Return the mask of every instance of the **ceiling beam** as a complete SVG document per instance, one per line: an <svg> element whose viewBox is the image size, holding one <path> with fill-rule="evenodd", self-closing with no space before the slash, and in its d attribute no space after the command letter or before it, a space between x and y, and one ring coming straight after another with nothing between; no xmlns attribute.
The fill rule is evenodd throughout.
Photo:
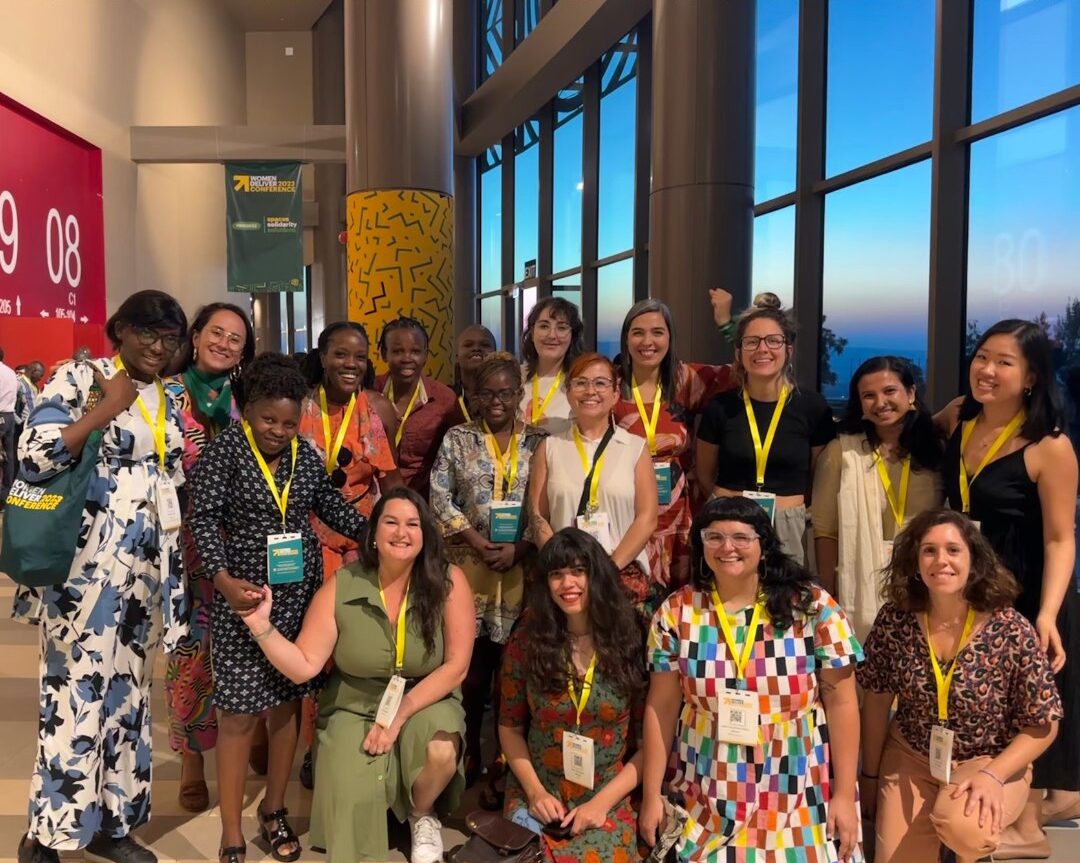
<svg viewBox="0 0 1080 863"><path fill-rule="evenodd" d="M307 163L345 163L346 138L344 125L285 125L281 126L135 126L131 128L131 160L137 163L219 163L227 161L297 161Z"/></svg>

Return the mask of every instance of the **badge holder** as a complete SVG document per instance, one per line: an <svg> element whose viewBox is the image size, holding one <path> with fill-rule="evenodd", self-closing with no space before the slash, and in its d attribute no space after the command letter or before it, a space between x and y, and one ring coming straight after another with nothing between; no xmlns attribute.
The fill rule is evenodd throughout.
<svg viewBox="0 0 1080 863"><path fill-rule="evenodd" d="M672 469L670 463L653 464L658 491L659 500L658 501L661 506L666 506L670 505L672 498Z"/></svg>
<svg viewBox="0 0 1080 863"><path fill-rule="evenodd" d="M595 773L595 764L594 741L590 738L567 730L563 732L562 750L563 754L563 771L566 779L590 790L594 789Z"/></svg>
<svg viewBox="0 0 1080 863"><path fill-rule="evenodd" d="M380 700L375 720L377 724L384 728L389 728L394 720L402 702L406 686L405 678L396 672L391 678Z"/></svg>
<svg viewBox="0 0 1080 863"><path fill-rule="evenodd" d="M953 731L941 725L934 725L931 732L929 760L932 777L945 784L950 784L954 735Z"/></svg>
<svg viewBox="0 0 1080 863"><path fill-rule="evenodd" d="M775 517L777 496L773 493L747 490L743 492L743 497L754 501L760 505L767 513L771 523L775 525Z"/></svg>
<svg viewBox="0 0 1080 863"><path fill-rule="evenodd" d="M267 580L270 585L290 584L302 581L304 576L303 551L301 533L289 532L267 535Z"/></svg>
<svg viewBox="0 0 1080 863"><path fill-rule="evenodd" d="M611 535L609 514L599 511L589 514L581 515L576 517L576 526L596 539L604 549L609 556L614 549Z"/></svg>
<svg viewBox="0 0 1080 863"><path fill-rule="evenodd" d="M156 506L161 528L166 531L172 531L177 529L181 526L182 516L177 490L171 478L165 475L160 475L157 481L156 488Z"/></svg>
<svg viewBox="0 0 1080 863"><path fill-rule="evenodd" d="M758 744L759 704L757 695L752 692L727 688L722 688L718 695L717 736L719 740L730 744L754 746Z"/></svg>
<svg viewBox="0 0 1080 863"><path fill-rule="evenodd" d="M517 542L520 536L522 506L521 502L505 501L493 501L490 505L489 537L492 542L501 543L512 543Z"/></svg>

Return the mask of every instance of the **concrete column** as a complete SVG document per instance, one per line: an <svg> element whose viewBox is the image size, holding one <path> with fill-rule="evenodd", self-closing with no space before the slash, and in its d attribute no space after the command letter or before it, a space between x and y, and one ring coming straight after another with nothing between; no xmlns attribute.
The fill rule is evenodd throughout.
<svg viewBox="0 0 1080 863"><path fill-rule="evenodd" d="M404 313L420 319L430 334L431 358L427 371L449 383L453 366L453 230L454 226L452 0L345 0L346 125L347 135L348 306L350 318L366 324L374 341L386 322Z"/></svg>
<svg viewBox="0 0 1080 863"><path fill-rule="evenodd" d="M476 159L471 156L454 157L454 285L455 335L476 320L478 278L477 241L477 178ZM455 113L477 87L477 71L478 3L457 1L454 6L453 42Z"/></svg>
<svg viewBox="0 0 1080 863"><path fill-rule="evenodd" d="M735 294L737 309L747 304L751 288L755 114L755 0L722 3L715 0L655 0L653 14L652 175L649 265L650 294L668 303L674 316L682 356L700 361L721 361L730 355L712 322L706 290L720 286Z"/></svg>

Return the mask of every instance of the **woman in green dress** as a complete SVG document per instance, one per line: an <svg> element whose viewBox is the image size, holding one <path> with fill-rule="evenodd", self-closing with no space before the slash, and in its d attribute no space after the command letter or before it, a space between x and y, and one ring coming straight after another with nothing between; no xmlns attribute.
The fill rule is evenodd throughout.
<svg viewBox="0 0 1080 863"><path fill-rule="evenodd" d="M272 592L265 586L262 603L244 620L271 663L296 683L316 677L332 655L335 664L320 698L317 737L320 754L312 811L312 844L325 849L332 861L385 860L389 855L385 808L410 825L412 837L411 863L433 863L443 858L440 816L454 810L464 786L461 756L464 721L459 688L469 666L475 625L472 595L464 575L456 566L447 566L439 529L422 497L405 486L389 491L374 507L358 562L329 575L310 606L295 644L282 637L269 622ZM401 700L394 710L394 692Z"/></svg>
<svg viewBox="0 0 1080 863"><path fill-rule="evenodd" d="M629 863L637 858L636 810L629 797L640 781L641 752L626 757L636 747L646 680L642 629L622 586L616 565L594 538L577 528L564 528L551 538L538 557L535 577L528 584L527 611L506 646L502 667L499 739L510 768L504 810L507 817L542 833L547 859L561 863Z"/></svg>

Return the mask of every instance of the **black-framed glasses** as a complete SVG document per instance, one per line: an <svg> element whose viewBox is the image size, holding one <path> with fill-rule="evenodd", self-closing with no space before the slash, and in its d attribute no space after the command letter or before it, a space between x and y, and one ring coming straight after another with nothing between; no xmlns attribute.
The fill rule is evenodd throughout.
<svg viewBox="0 0 1080 863"><path fill-rule="evenodd" d="M183 340L180 336L173 334L165 334L148 327L139 327L135 329L136 337L141 345L148 347L160 341L163 349L170 352L175 352L180 346Z"/></svg>
<svg viewBox="0 0 1080 863"><path fill-rule="evenodd" d="M489 403L496 400L504 404L515 403L518 399L519 391L511 388L506 388L494 391L487 389L482 389L476 392L476 398L483 403Z"/></svg>
<svg viewBox="0 0 1080 863"><path fill-rule="evenodd" d="M763 337L757 336L747 336L742 338L739 345L742 350L753 351L757 349L763 341L768 348L774 350L783 348L787 343L787 338L782 335L772 334Z"/></svg>
<svg viewBox="0 0 1080 863"><path fill-rule="evenodd" d="M343 446L339 451L337 457L337 467L332 471L330 476L332 484L337 488L343 488L347 481L347 476L344 469L353 461L353 454L348 448Z"/></svg>

